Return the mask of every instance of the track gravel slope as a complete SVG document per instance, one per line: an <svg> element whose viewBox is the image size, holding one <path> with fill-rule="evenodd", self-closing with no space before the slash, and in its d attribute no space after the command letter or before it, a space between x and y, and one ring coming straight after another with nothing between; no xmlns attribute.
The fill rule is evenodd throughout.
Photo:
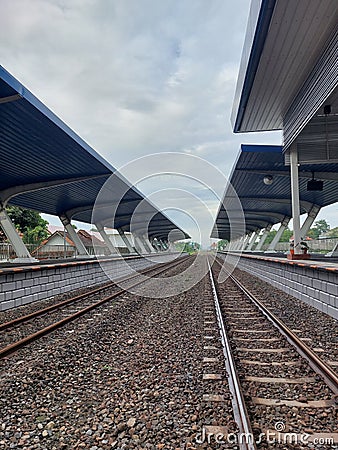
<svg viewBox="0 0 338 450"><path fill-rule="evenodd" d="M163 298L155 299L126 294L120 303L105 307L77 320L77 329L73 323L16 353L4 363L1 375L1 409L0 448L43 449L123 449L159 448L170 449L193 448L195 437L205 423L212 423L215 412L212 405L202 400L206 385L203 379L203 336L204 324L201 300L205 292L211 291L207 279L203 278L192 289L170 297L172 285L163 288ZM232 420L229 401L218 407L217 416L226 421ZM195 262L195 273L205 270L203 262ZM183 292L187 275L182 274L180 281ZM155 290L157 281L153 280ZM204 444L199 448L208 448Z"/></svg>

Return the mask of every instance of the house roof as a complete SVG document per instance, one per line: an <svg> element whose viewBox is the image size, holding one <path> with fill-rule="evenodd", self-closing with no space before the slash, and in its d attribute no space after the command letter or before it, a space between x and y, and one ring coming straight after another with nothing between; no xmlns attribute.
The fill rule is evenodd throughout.
<svg viewBox="0 0 338 450"><path fill-rule="evenodd" d="M85 230L77 230L77 234L85 246L86 247L106 247L105 243L100 239L96 236L93 235L89 232ZM46 239L40 244L39 249L43 246L48 244L55 236L59 236L63 239L65 239L68 245L76 247L74 243L67 233L62 230L56 230Z"/></svg>

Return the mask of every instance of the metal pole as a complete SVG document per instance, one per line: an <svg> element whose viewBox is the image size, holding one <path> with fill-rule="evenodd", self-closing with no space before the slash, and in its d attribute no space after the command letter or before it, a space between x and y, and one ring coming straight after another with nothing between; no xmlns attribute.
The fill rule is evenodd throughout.
<svg viewBox="0 0 338 450"><path fill-rule="evenodd" d="M255 251L261 251L263 245L272 227L272 224L269 224L265 229L255 249Z"/></svg>
<svg viewBox="0 0 338 450"><path fill-rule="evenodd" d="M301 228L300 234L301 232L301 237L305 238L307 233L312 225L318 214L321 208L319 206L315 205L313 205L308 213L308 215Z"/></svg>
<svg viewBox="0 0 338 450"><path fill-rule="evenodd" d="M290 217L284 217L283 221L282 221L280 226L275 236L269 246L266 252L274 252L277 245L284 231L287 227L290 220Z"/></svg>
<svg viewBox="0 0 338 450"><path fill-rule="evenodd" d="M247 248L246 251L252 251L252 248L255 243L258 236L260 232L260 230L256 230L254 233L254 235L251 239Z"/></svg>
<svg viewBox="0 0 338 450"><path fill-rule="evenodd" d="M299 185L298 162L298 155L297 146L295 143L291 145L290 152L290 160L291 182L292 206L293 225L294 245L294 254L300 254L301 252L300 244L301 240L300 227L300 213L299 190Z"/></svg>
<svg viewBox="0 0 338 450"><path fill-rule="evenodd" d="M63 228L63 240L64 256L64 260L66 257L66 230L64 225Z"/></svg>

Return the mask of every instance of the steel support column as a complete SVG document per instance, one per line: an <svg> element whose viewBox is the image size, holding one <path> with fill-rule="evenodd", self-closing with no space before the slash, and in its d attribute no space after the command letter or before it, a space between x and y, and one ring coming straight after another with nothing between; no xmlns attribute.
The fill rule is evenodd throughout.
<svg viewBox="0 0 338 450"><path fill-rule="evenodd" d="M123 230L121 229L117 229L118 232L121 238L125 244L130 254L131 253L135 253L135 250L131 244L128 238L125 234Z"/></svg>
<svg viewBox="0 0 338 450"><path fill-rule="evenodd" d="M145 234L143 237L149 249L150 253L154 253L156 252L148 237Z"/></svg>
<svg viewBox="0 0 338 450"><path fill-rule="evenodd" d="M252 248L255 243L258 236L259 236L260 230L256 230L254 233L253 237L252 237L246 250L247 251L252 251Z"/></svg>
<svg viewBox="0 0 338 450"><path fill-rule="evenodd" d="M144 254L148 253L148 252L143 243L141 238L138 235L134 234L134 238L135 246L139 254Z"/></svg>
<svg viewBox="0 0 338 450"><path fill-rule="evenodd" d="M299 185L298 162L298 153L297 146L295 143L290 146L290 160L291 182L292 206L293 225L294 245L294 254L300 254L301 252L300 244L301 240L300 219L300 212L299 189Z"/></svg>
<svg viewBox="0 0 338 450"><path fill-rule="evenodd" d="M241 247L241 251L244 251L247 246L247 245L250 240L250 237L251 239L253 233L250 234L250 233L246 235L244 239L244 241Z"/></svg>
<svg viewBox="0 0 338 450"><path fill-rule="evenodd" d="M159 239L159 242L161 246L164 251L167 251L169 247L166 245L162 239Z"/></svg>
<svg viewBox="0 0 338 450"><path fill-rule="evenodd" d="M262 234L258 243L255 249L255 251L262 251L262 248L269 233L272 227L272 224L269 224L264 230L263 234Z"/></svg>
<svg viewBox="0 0 338 450"><path fill-rule="evenodd" d="M13 223L9 217L6 211L3 207L0 207L0 224L7 238L10 242L17 256L12 262L37 262L38 260L31 256L26 246L19 235Z"/></svg>
<svg viewBox="0 0 338 450"><path fill-rule="evenodd" d="M267 253L270 252L274 252L277 245L284 231L287 227L290 221L290 217L285 216L280 225L279 229L278 229L276 234L266 251Z"/></svg>
<svg viewBox="0 0 338 450"><path fill-rule="evenodd" d="M307 233L312 225L318 214L321 208L321 207L317 205L313 205L309 212L308 211L308 215L302 226L300 231L301 237L301 238L305 238Z"/></svg>
<svg viewBox="0 0 338 450"><path fill-rule="evenodd" d="M114 246L112 242L107 234L104 229L103 225L99 223L95 224L95 225L103 240L110 252L110 254L117 254L118 252L116 248Z"/></svg>
<svg viewBox="0 0 338 450"><path fill-rule="evenodd" d="M87 251L83 243L77 234L71 223L70 219L67 216L63 215L59 217L62 223L66 229L68 234L70 238L73 242L76 248L78 255L76 256L80 258L84 257L88 257L90 256Z"/></svg>

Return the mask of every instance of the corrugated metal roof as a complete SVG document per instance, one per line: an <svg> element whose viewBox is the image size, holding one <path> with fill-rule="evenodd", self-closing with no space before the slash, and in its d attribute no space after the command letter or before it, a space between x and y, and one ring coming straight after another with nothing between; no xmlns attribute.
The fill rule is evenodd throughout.
<svg viewBox="0 0 338 450"><path fill-rule="evenodd" d="M224 197L219 209L211 236L215 238L230 239L230 233L231 229L230 216L236 214L227 207L229 203L229 197L234 195L232 189L236 192L241 203L245 220L245 225L243 234L266 227L270 224L278 224L285 216L292 217L290 177L290 167L285 165L281 146L242 145L236 162L233 168L230 179L231 189L228 185L225 191ZM325 206L335 203L338 197L338 164L307 164L299 166L299 185L301 214L309 212L312 205ZM318 180L324 180L324 187L322 191L307 191L307 182L313 177ZM264 184L263 179L269 175L273 177L273 182L269 185Z"/></svg>
<svg viewBox="0 0 338 450"><path fill-rule="evenodd" d="M232 121L235 132L282 129L285 121L285 117L293 101L307 80L330 40L337 30L338 16L338 2L334 0L305 0L253 0L247 30L233 108Z"/></svg>
<svg viewBox="0 0 338 450"><path fill-rule="evenodd" d="M111 206L99 217L104 221L110 221L112 209L117 211L110 224L111 227L129 230L132 216L141 202L145 203L147 210L154 215L145 231L159 237L167 237L170 231L179 229L166 215L162 213L108 163L31 93L16 79L0 66L0 201L58 216L66 214L79 221L91 223L93 210L98 195L107 181L113 176L112 184L107 200Z"/></svg>

